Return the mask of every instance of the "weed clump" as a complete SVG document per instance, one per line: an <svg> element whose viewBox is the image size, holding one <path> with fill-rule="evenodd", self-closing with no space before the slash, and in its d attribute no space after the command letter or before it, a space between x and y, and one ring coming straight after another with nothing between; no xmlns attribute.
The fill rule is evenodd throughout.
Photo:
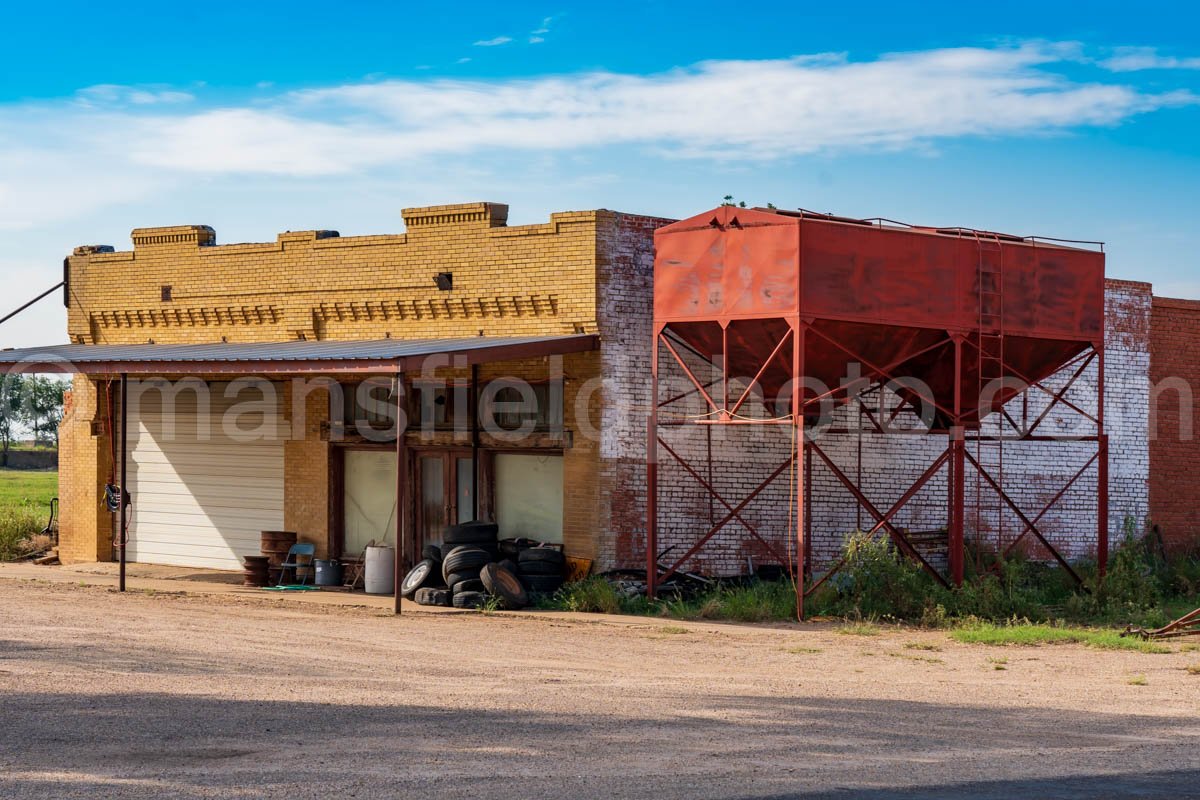
<svg viewBox="0 0 1200 800"><path fill-rule="evenodd" d="M0 561L7 561L19 558L35 550L38 544L34 542L46 521L43 512L28 505L0 506Z"/></svg>

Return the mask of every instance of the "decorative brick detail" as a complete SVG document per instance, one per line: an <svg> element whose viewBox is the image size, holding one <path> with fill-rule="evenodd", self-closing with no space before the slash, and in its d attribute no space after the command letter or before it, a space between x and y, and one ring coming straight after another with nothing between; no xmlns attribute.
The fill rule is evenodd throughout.
<svg viewBox="0 0 1200 800"><path fill-rule="evenodd" d="M462 204L403 209L402 214L406 227L411 230L430 227L459 226L474 224L481 224L491 227L503 226L507 223L508 206L504 204L482 202Z"/></svg>
<svg viewBox="0 0 1200 800"><path fill-rule="evenodd" d="M167 227L134 229L131 234L135 249L159 245L178 245L209 246L215 244L215 230L207 225L191 225Z"/></svg>

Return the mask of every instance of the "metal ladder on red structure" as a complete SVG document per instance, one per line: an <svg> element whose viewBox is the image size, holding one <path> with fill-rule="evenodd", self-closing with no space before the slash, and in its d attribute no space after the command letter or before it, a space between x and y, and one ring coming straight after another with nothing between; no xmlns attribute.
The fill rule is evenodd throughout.
<svg viewBox="0 0 1200 800"><path fill-rule="evenodd" d="M975 401L979 404L990 384L1005 377L1004 282L1003 248L997 235L974 231L978 250L978 391ZM981 472L976 472L976 514L975 527L977 568L985 530L984 522L991 521L997 552L1004 548L1004 502L985 480ZM996 439L985 438L984 414L981 409L975 456L980 470L986 471L1003 492L1004 486L1004 419L1000 417L994 431ZM984 497L994 498L994 502L985 502Z"/></svg>

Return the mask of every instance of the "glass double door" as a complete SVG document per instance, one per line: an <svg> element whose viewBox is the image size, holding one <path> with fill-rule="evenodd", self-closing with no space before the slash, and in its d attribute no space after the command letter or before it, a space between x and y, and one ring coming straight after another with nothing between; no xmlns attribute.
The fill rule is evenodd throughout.
<svg viewBox="0 0 1200 800"><path fill-rule="evenodd" d="M417 541L422 544L442 545L444 528L448 525L475 520L475 497L474 464L469 451L418 451L415 458L416 519Z"/></svg>

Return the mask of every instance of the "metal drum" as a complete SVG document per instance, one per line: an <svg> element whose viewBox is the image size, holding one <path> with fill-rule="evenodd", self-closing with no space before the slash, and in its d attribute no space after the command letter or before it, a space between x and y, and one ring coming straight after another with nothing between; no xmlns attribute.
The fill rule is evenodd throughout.
<svg viewBox="0 0 1200 800"><path fill-rule="evenodd" d="M365 592L369 594L390 595L394 593L395 583L394 566L395 552L393 548L389 546L374 545L366 548L364 584Z"/></svg>

